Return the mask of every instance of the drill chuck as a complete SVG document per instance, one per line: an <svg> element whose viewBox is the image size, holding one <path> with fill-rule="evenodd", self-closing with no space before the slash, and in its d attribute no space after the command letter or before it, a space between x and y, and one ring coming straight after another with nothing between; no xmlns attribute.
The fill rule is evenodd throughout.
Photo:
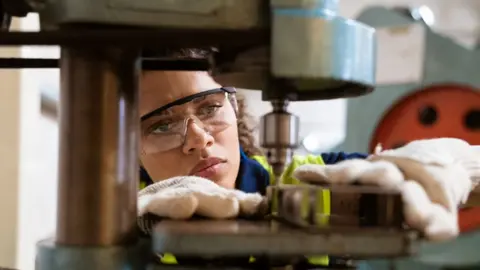
<svg viewBox="0 0 480 270"><path fill-rule="evenodd" d="M294 150L299 146L299 127L300 121L298 117L292 114L287 111L288 101L282 101L272 101L273 111L263 116L261 120L260 139L261 146L266 150L268 162L272 167L274 172L277 177L281 175L286 165L287 165L291 162Z"/></svg>

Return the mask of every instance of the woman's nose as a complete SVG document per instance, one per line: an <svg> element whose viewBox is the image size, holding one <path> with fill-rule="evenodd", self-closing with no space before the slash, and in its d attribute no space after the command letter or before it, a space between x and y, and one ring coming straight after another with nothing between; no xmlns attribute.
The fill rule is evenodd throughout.
<svg viewBox="0 0 480 270"><path fill-rule="evenodd" d="M194 121L190 121L187 125L187 130L185 140L183 147L183 152L186 154L190 154L196 151L205 149L205 148L209 147L213 144L214 140L213 136L206 131L199 125Z"/></svg>

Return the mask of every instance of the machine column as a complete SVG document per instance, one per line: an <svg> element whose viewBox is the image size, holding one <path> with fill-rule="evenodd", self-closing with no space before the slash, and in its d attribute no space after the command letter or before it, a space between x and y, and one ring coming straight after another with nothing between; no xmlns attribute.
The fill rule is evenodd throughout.
<svg viewBox="0 0 480 270"><path fill-rule="evenodd" d="M65 246L107 246L131 244L136 240L136 205L138 185L138 152L139 128L137 78L139 70L136 50L68 47L62 49L61 55L60 136L58 206L56 243Z"/></svg>

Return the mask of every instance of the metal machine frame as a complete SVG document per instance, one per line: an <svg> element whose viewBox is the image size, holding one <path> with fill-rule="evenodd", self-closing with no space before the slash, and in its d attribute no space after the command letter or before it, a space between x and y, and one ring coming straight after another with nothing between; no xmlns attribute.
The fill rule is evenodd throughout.
<svg viewBox="0 0 480 270"><path fill-rule="evenodd" d="M139 60L143 48L187 48L216 47L223 55L223 61L234 63L233 70L249 74L248 65L238 68L236 56L250 48L270 47L270 62L264 70L267 83L263 98L276 104L274 112L264 119L263 145L269 150L269 158L277 174L282 171L298 141L293 127L297 126L297 119L286 111L287 101L335 98L361 95L373 91L375 47L373 28L336 16L338 1L332 0L295 1L291 0L273 0L268 9L265 1L248 0L234 1L183 1L177 6L171 1L157 1L161 7L154 5L152 1L75 1L14 1L2 0L2 4L12 15L23 16L30 11L40 11L42 31L36 33L0 32L0 45L61 45L61 59L48 62L49 67L59 65L61 73L60 118L60 153L57 232L54 240L41 241L38 245L37 270L82 269L156 269L161 266L148 265L155 252L172 252L190 254L201 251L199 244L206 240L218 241L209 249L212 255L219 255L218 247L230 245L230 255L244 248L232 246L231 241L239 241L245 247L256 248L256 253L268 254L277 251L277 255L299 255L323 253L340 255L354 251L366 253L358 248L367 241L367 231L358 230L353 233L331 230L309 234L303 230L290 228L275 221L260 221L216 223L217 230L208 232L178 233L176 223L161 223L154 233L152 241L139 238L136 232L136 205L138 185L138 95L136 79L141 69ZM391 239L396 241L388 256L407 255L409 234L385 231L368 234L371 247L388 247ZM38 67L46 63L10 58L3 67ZM307 243L302 249L281 251L281 244L295 243L295 238L301 235L304 241L296 243L298 248ZM226 2L244 5L237 16ZM161 61L150 68L163 70L172 68ZM322 36L316 34L315 29L321 29L332 35ZM195 223L185 222L182 226L191 228ZM220 231L232 229L235 236ZM252 245L260 240L266 245Z"/></svg>

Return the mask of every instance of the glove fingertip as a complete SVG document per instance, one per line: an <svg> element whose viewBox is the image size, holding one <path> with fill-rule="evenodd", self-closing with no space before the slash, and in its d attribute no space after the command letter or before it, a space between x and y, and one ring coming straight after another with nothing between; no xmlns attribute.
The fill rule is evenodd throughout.
<svg viewBox="0 0 480 270"><path fill-rule="evenodd" d="M161 193L153 195L147 208L147 212L158 216L163 217L174 219L187 219L193 216L198 205L197 199L191 194L182 194L182 196L178 196L178 194L162 194Z"/></svg>
<svg viewBox="0 0 480 270"><path fill-rule="evenodd" d="M307 165L303 165L294 170L293 174L293 177L301 181L308 182L323 182L327 183L328 181L325 167L327 166L309 164Z"/></svg>
<svg viewBox="0 0 480 270"><path fill-rule="evenodd" d="M148 207L152 199L152 195L148 194L148 195L139 196L137 202L137 216L141 216L147 213L148 211Z"/></svg>
<svg viewBox="0 0 480 270"><path fill-rule="evenodd" d="M376 161L371 164L369 169L360 174L357 178L360 183L371 185L376 185L382 187L396 189L398 190L405 179L401 171L393 164L389 162L383 161Z"/></svg>
<svg viewBox="0 0 480 270"><path fill-rule="evenodd" d="M402 197L404 204L404 211L406 222L409 226L415 229L422 230L427 226L429 220L432 213L432 204L426 193L423 189L417 182L413 181L407 181L403 186L402 193Z"/></svg>
<svg viewBox="0 0 480 270"><path fill-rule="evenodd" d="M240 210L243 215L250 216L254 215L258 213L262 204L264 200L263 196L257 193L253 193L255 194L246 194L246 196L244 196L239 200L240 204Z"/></svg>
<svg viewBox="0 0 480 270"><path fill-rule="evenodd" d="M456 216L449 212L443 207L439 205L433 205L433 213L429 222L424 231L426 236L428 240L433 241L442 241L449 240L456 237L459 233L459 230Z"/></svg>
<svg viewBox="0 0 480 270"><path fill-rule="evenodd" d="M211 217L217 219L224 219L233 218L239 216L240 212L240 203L238 199L234 197L226 197L228 198L224 198L220 201L217 202L220 204L217 204L209 209L208 213L209 217ZM219 208L218 205L222 205Z"/></svg>
<svg viewBox="0 0 480 270"><path fill-rule="evenodd" d="M226 208L227 211L225 211L223 216L221 215L217 218L229 218L238 217L240 213L240 203L238 199L236 198L230 198L229 203L230 201L230 208ZM228 211L229 210L231 211Z"/></svg>
<svg viewBox="0 0 480 270"><path fill-rule="evenodd" d="M195 193L198 200L198 206L197 213L202 216L210 218L219 219L223 219L230 218L238 216L240 210L240 206L239 199L232 193L227 193L223 194L219 193L218 194L212 193Z"/></svg>
<svg viewBox="0 0 480 270"><path fill-rule="evenodd" d="M329 183L336 184L349 184L358 180L360 176L370 169L372 168L372 163L368 161L359 159L354 159L350 160L346 160L334 165L329 166L325 166L326 175Z"/></svg>
<svg viewBox="0 0 480 270"><path fill-rule="evenodd" d="M190 194L191 195L186 195L182 197L177 197L172 199L168 207L168 217L169 217L173 219L187 219L192 217L195 213L198 208L199 203L197 198L194 196Z"/></svg>

